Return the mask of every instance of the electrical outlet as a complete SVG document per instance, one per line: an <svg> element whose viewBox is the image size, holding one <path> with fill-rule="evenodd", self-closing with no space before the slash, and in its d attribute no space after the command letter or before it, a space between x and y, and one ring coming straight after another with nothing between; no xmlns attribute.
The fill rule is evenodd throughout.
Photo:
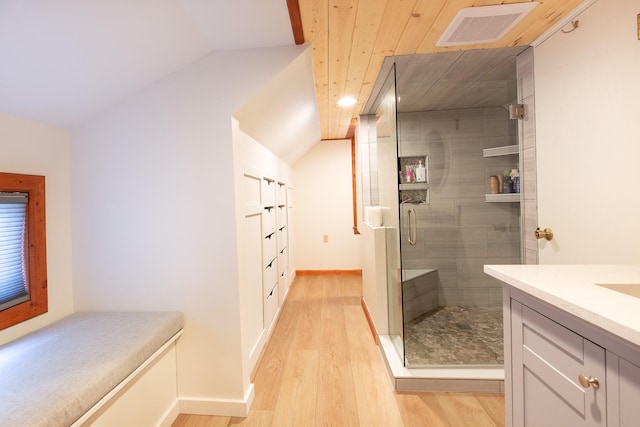
<svg viewBox="0 0 640 427"><path fill-rule="evenodd" d="M324 243L328 243L329 239L329 238L328 234L324 234L323 237L323 241Z"/></svg>

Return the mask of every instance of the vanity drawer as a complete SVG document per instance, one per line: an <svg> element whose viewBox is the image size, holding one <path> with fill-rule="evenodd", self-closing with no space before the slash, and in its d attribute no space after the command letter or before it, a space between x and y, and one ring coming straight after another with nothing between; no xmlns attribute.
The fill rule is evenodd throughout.
<svg viewBox="0 0 640 427"><path fill-rule="evenodd" d="M277 256L278 260L278 270L279 272L283 272L288 266L288 250L285 246L285 248L283 248L279 251Z"/></svg>
<svg viewBox="0 0 640 427"><path fill-rule="evenodd" d="M276 185L275 181L263 177L261 189L261 199L263 206L275 206L276 200Z"/></svg>
<svg viewBox="0 0 640 427"><path fill-rule="evenodd" d="M283 226L277 230L277 250L280 251L286 247L288 246L288 231L286 226Z"/></svg>
<svg viewBox="0 0 640 427"><path fill-rule="evenodd" d="M263 271L263 287L264 295L267 295L271 290L278 280L277 261L275 257L271 262L266 265Z"/></svg>
<svg viewBox="0 0 640 427"><path fill-rule="evenodd" d="M263 319L265 328L268 328L271 324L274 318L276 313L279 306L278 287L277 282L265 297L264 306L264 317Z"/></svg>

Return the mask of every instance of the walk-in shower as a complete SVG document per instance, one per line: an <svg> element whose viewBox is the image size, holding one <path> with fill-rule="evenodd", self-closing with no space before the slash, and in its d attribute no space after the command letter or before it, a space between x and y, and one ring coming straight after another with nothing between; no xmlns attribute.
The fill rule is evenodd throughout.
<svg viewBox="0 0 640 427"><path fill-rule="evenodd" d="M484 264L513 264L522 262L520 194L505 192L504 178L518 173L521 168L518 119L510 117L509 106L518 101L518 81L516 77L516 59L526 48L461 51L387 58L360 122L368 130L362 182L363 205L379 205L390 212L386 217L388 334L405 368L502 368L503 362L501 286L497 281L483 273ZM490 186L490 177L501 183L498 191Z"/></svg>

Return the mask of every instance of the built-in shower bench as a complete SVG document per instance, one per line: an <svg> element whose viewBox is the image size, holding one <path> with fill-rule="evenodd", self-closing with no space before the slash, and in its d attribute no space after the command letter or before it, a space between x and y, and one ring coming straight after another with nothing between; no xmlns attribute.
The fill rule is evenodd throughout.
<svg viewBox="0 0 640 427"><path fill-rule="evenodd" d="M73 314L35 332L0 347L0 425L6 427L67 426L160 425L173 420L177 414L176 362L175 342L182 332L183 322L182 315L177 312L87 312Z"/></svg>
<svg viewBox="0 0 640 427"><path fill-rule="evenodd" d="M436 269L408 269L403 271L404 272L402 285L403 297L403 322L407 323L437 308L439 304L438 289L438 277Z"/></svg>

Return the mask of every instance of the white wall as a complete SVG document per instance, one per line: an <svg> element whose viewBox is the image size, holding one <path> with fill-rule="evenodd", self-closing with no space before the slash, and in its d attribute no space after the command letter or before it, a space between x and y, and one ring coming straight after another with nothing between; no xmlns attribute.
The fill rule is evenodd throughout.
<svg viewBox="0 0 640 427"><path fill-rule="evenodd" d="M536 143L537 141L539 226L552 228L554 232L553 242L540 242L540 263L640 263L640 192L637 187L640 182L640 134L638 101L640 97L640 43L638 39L637 15L640 11L640 0L600 0L577 17L580 26L569 34L558 32L535 49Z"/></svg>
<svg viewBox="0 0 640 427"><path fill-rule="evenodd" d="M70 206L69 159L69 135L66 130L48 125L16 117L0 114L0 172L40 175L45 175L47 262L48 296L48 312L40 316L4 330L0 332L0 344L4 343L48 324L73 312Z"/></svg>
<svg viewBox="0 0 640 427"><path fill-rule="evenodd" d="M351 144L350 140L333 140L319 142L293 166L293 174L296 187L295 200L295 215L294 226L296 231L294 241L296 256L296 268L303 270L362 269L360 238L353 231L353 206ZM328 243L323 243L324 234L328 235Z"/></svg>
<svg viewBox="0 0 640 427"><path fill-rule="evenodd" d="M232 114L307 47L290 46L280 48L216 52L145 90L73 131L71 142L71 164L75 299L77 310L179 310L185 314L185 331L178 344L178 390L183 411L195 413L220 413L220 409L237 408L250 401L249 373L243 369L242 357L240 289L238 285L232 133Z"/></svg>

